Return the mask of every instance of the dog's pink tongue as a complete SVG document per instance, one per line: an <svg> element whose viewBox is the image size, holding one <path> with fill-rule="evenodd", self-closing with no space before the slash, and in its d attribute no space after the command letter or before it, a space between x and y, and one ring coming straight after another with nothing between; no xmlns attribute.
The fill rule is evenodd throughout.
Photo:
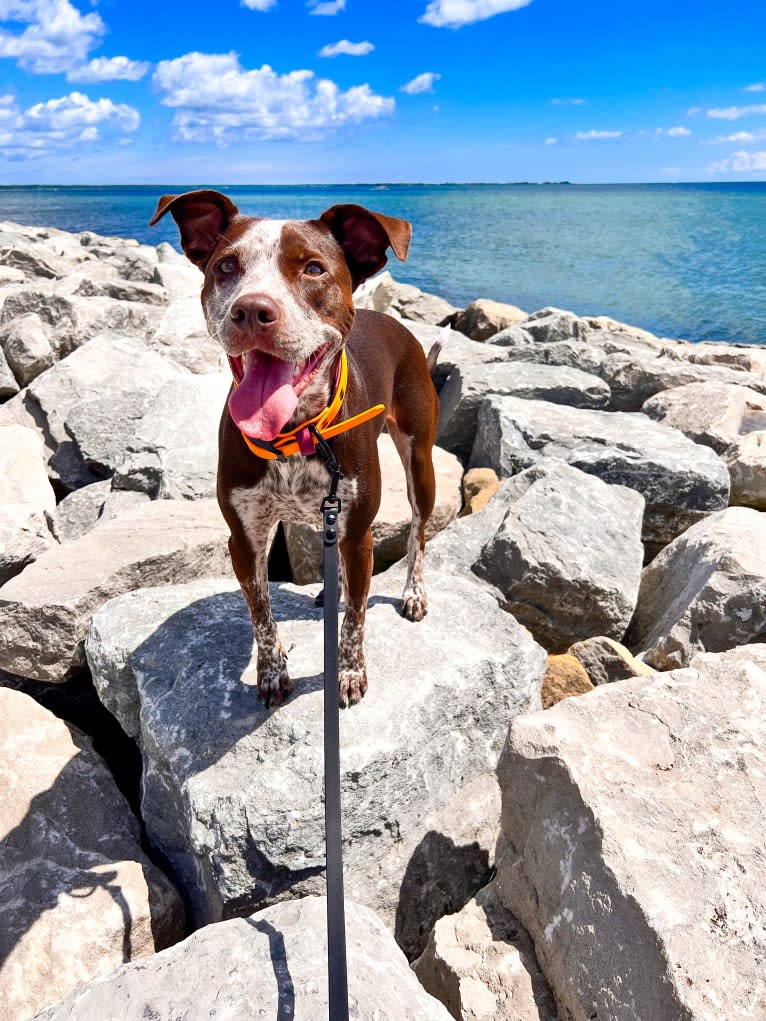
<svg viewBox="0 0 766 1021"><path fill-rule="evenodd" d="M247 358L245 375L230 395L228 404L231 416L238 427L250 436L257 439L272 440L277 436L294 412L299 400L292 387L294 365L263 352L252 351Z"/></svg>

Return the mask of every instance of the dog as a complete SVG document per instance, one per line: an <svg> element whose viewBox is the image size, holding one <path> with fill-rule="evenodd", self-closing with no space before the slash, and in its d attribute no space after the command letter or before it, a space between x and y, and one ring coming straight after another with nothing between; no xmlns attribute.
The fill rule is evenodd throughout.
<svg viewBox="0 0 766 1021"><path fill-rule="evenodd" d="M372 523L379 507L382 487L376 440L385 423L403 462L412 514L401 612L408 620L421 621L428 607L423 578L425 527L434 505L435 483L431 453L438 419L438 401L427 358L418 342L400 322L382 313L354 308L352 291L386 264L388 248L403 262L411 240L411 224L352 204L335 205L311 221L273 220L242 215L228 197L212 189L160 197L152 226L169 212L177 224L185 256L205 274L200 298L208 329L228 357L234 379L220 423L217 496L230 532L229 553L251 615L257 649L257 682L260 699L268 708L280 704L293 688L270 605L267 572L267 539L277 520L319 523L321 501L328 491L329 473L308 428L295 429L343 399L337 421L341 430L356 416L375 415L336 436L331 443L343 476L338 489L342 510L337 524L345 607L339 647L339 705L359 703L368 686L364 652L365 613L373 563ZM345 354L348 381L339 382Z"/></svg>

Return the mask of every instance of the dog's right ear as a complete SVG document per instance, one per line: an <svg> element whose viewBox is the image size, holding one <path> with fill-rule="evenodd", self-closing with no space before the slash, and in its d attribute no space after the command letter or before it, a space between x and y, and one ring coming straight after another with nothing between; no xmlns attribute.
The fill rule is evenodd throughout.
<svg viewBox="0 0 766 1021"><path fill-rule="evenodd" d="M233 217L238 214L238 209L225 195L213 190L198 190L179 195L165 195L160 198L157 209L149 225L153 227L169 210L179 228L182 247L189 260L203 270L217 244Z"/></svg>

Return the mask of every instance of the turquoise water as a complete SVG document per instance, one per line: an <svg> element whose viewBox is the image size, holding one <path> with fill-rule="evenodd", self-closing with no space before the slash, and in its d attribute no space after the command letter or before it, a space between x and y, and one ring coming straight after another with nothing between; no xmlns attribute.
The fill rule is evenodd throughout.
<svg viewBox="0 0 766 1021"><path fill-rule="evenodd" d="M766 343L766 183L693 185L425 185L277 187L220 186L245 213L282 218L311 218L338 201L356 202L385 213L412 220L414 231L410 257L406 265L390 264L395 276L441 295L459 307L480 296L514 303L529 312L549 304L584 314L604 314L669 337ZM190 190L185 186L162 185L146 187L0 187L0 219L134 237L145 242L178 241L171 219L152 229L147 226L160 194Z"/></svg>

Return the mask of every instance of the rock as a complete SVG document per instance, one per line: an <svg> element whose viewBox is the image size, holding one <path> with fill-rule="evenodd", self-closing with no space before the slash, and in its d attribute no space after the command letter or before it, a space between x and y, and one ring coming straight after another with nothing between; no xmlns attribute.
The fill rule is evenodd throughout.
<svg viewBox="0 0 766 1021"><path fill-rule="evenodd" d="M308 897L300 900L277 904L247 918L238 918L207 926L164 953L136 964L124 966L41 1013L36 1021L93 1021L97 1018L119 1018L123 1021L145 1021L149 1018L264 1018L324 1021L328 1018L327 972L326 903L323 897ZM373 912L351 901L345 903L348 959L349 1016L357 1021L451 1021L446 1009L423 990L391 936Z"/></svg>
<svg viewBox="0 0 766 1021"><path fill-rule="evenodd" d="M20 386L25 386L33 379L53 364L53 351L40 318L35 312L18 317L10 323L4 345L5 356Z"/></svg>
<svg viewBox="0 0 766 1021"><path fill-rule="evenodd" d="M382 485L381 505L372 526L375 566L379 570L406 556L411 517L411 508L407 497L406 478L402 464L391 437L385 433L378 438L378 451L381 465ZM433 456L436 481L436 503L426 528L426 538L430 539L457 517L462 505L461 494L462 467L454 456L438 447L433 447ZM322 580L322 557L323 543L320 525L314 526L284 521L283 526L294 583L305 584ZM317 506L317 521L322 521Z"/></svg>
<svg viewBox="0 0 766 1021"><path fill-rule="evenodd" d="M361 284L353 294L355 307L375 310L413 321L439 325L458 310L439 296L427 293L412 285L397 282L387 270Z"/></svg>
<svg viewBox="0 0 766 1021"><path fill-rule="evenodd" d="M139 282L117 278L103 282L93 283L84 277L74 293L86 297L103 296L122 301L137 301L152 305L166 305L168 300L167 294L162 287L154 283Z"/></svg>
<svg viewBox="0 0 766 1021"><path fill-rule="evenodd" d="M759 645L715 655L697 655L687 669L601 686L585 698L565 700L552 710L515 719L498 768L503 795L503 839L508 849L500 857L497 882L500 899L532 935L540 965L554 993L560 1017L581 1021L595 1016L613 1021L712 1021L725 1018L756 1021L766 1013L766 885L763 880L763 838L758 808L766 765L766 646Z"/></svg>
<svg viewBox="0 0 766 1021"><path fill-rule="evenodd" d="M574 644L567 651L568 656L576 658L582 666L593 685L600 685L630 678L650 675L655 672L651 667L634 657L625 646L605 636L596 636Z"/></svg>
<svg viewBox="0 0 766 1021"><path fill-rule="evenodd" d="M730 503L755 508L762 511L766 509L766 429L749 433L726 449L722 456L728 467L731 481L731 492Z"/></svg>
<svg viewBox="0 0 766 1021"><path fill-rule="evenodd" d="M749 508L733 507L712 515L687 530L672 543L643 571L637 606L625 643L641 653L646 662L659 670L669 670L687 665L696 651L716 652L763 641L766 634L766 516Z"/></svg>
<svg viewBox="0 0 766 1021"><path fill-rule="evenodd" d="M766 375L760 375L718 365L697 365L667 357L648 354L635 357L604 359L601 375L611 388L611 405L613 409L628 412L640 410L649 398L660 392L694 383L713 382L720 384L745 385L761 393L766 392Z"/></svg>
<svg viewBox="0 0 766 1021"><path fill-rule="evenodd" d="M511 506L498 531L483 548L473 570L503 593L506 600L504 607L531 631L537 641L550 651L564 651L572 642L601 633L621 638L629 624L637 598L643 555L640 534L644 500L631 489L604 484L600 479L555 462Z"/></svg>
<svg viewBox="0 0 766 1021"><path fill-rule="evenodd" d="M468 471L463 477L463 509L460 516L476 513L484 508L493 495L497 492L501 484L497 474L490 468L476 468Z"/></svg>
<svg viewBox="0 0 766 1021"><path fill-rule="evenodd" d="M479 407L489 394L506 395L525 399L544 400L579 408L605 408L609 401L609 388L598 378L573 368L514 362L457 367L451 372L440 392L440 417L437 437L440 445L451 451L465 461L470 455L476 432Z"/></svg>
<svg viewBox="0 0 766 1021"><path fill-rule="evenodd" d="M757 428L766 429L766 397L748 387L725 383L708 382L687 384L657 394L644 403L642 411L651 418L677 429L696 442L712 447L720 455L743 434Z"/></svg>
<svg viewBox="0 0 766 1021"><path fill-rule="evenodd" d="M229 571L227 549L228 531L214 500L194 502L160 501L147 504L114 520L104 521L79 539L48 550L23 572L0 588L0 626L5 637L0 652L0 669L38 680L60 682L84 663L82 644L93 612L110 598L145 584L172 584L182 580L223 574Z"/></svg>
<svg viewBox="0 0 766 1021"><path fill-rule="evenodd" d="M182 937L183 909L176 891L141 850L139 826L103 761L95 754L88 739L21 692L0 687L0 738L4 781L0 788L0 1001L0 1018L7 1021L25 1018L127 960L145 957Z"/></svg>
<svg viewBox="0 0 766 1021"><path fill-rule="evenodd" d="M448 377L458 366L466 367L473 364L485 364L505 360L505 352L493 349L490 345L469 340L462 334L449 328L407 321L404 325L417 339L427 356L435 343L439 341L441 348L436 366L431 375L438 393Z"/></svg>
<svg viewBox="0 0 766 1021"><path fill-rule="evenodd" d="M27 565L56 544L47 524L55 509L55 496L46 474L41 441L35 431L18 425L0 426L0 477L3 481L3 501L0 507L0 586L23 570Z"/></svg>
<svg viewBox="0 0 766 1021"><path fill-rule="evenodd" d="M68 298L41 287L16 290L7 296L0 312L0 326L5 325L20 316L35 313L42 323L50 328L50 340L57 357L62 358L76 347L81 340L80 322L74 303Z"/></svg>
<svg viewBox="0 0 766 1021"><path fill-rule="evenodd" d="M26 281L26 276L22 270L5 265L0 261L0 285L23 283Z"/></svg>
<svg viewBox="0 0 766 1021"><path fill-rule="evenodd" d="M130 413L131 404L144 409L164 386L180 377L181 371L134 339L116 336L93 339L35 379L28 387L25 403L43 429L52 458L48 472L66 493L96 480L94 474L85 464L67 426L68 415L83 401L99 401L106 414L100 425L103 432L101 443L121 449L133 435L135 414ZM109 417L110 404L115 412ZM129 414L127 423L122 417Z"/></svg>
<svg viewBox="0 0 766 1021"><path fill-rule="evenodd" d="M168 306L154 331L149 331L144 338L147 347L183 368L195 373L224 372L230 375L230 370L222 347L210 337L203 317L199 294L193 297L175 300ZM190 267L197 276L200 272L194 267Z"/></svg>
<svg viewBox="0 0 766 1021"><path fill-rule="evenodd" d="M729 481L725 465L711 450L694 443L677 431L658 424L643 415L572 409L546 402L520 400L512 397L490 396L480 407L475 443L470 466L489 466L505 477L553 456L609 483L626 486L642 494L646 501L643 538L652 554L705 515L728 505Z"/></svg>
<svg viewBox="0 0 766 1021"><path fill-rule="evenodd" d="M32 244L15 230L10 231L3 228L12 226L4 223L0 229L0 263L4 269L12 269L21 274L21 281L25 281L27 277L36 277L54 279L62 274L62 269L48 253L43 253L40 246Z"/></svg>
<svg viewBox="0 0 766 1021"><path fill-rule="evenodd" d="M466 335L471 339L477 341L485 341L500 331L519 323L527 319L527 314L516 306L487 299L478 299L470 304L462 311L456 312L450 324L452 328Z"/></svg>
<svg viewBox="0 0 766 1021"><path fill-rule="evenodd" d="M504 908L492 884L482 889L459 913L444 916L434 926L423 954L412 967L424 988L447 1007L452 1017L462 1021L558 1021L552 994L537 964L531 939L511 913Z"/></svg>
<svg viewBox="0 0 766 1021"><path fill-rule="evenodd" d="M585 336L585 327L574 313L552 307L547 307L530 315L523 323L523 327L536 343L548 344L571 339L580 340Z"/></svg>
<svg viewBox="0 0 766 1021"><path fill-rule="evenodd" d="M111 482L107 479L83 487L68 494L56 507L54 520L55 533L60 542L71 542L86 534L95 526L101 516L107 496L111 488Z"/></svg>
<svg viewBox="0 0 766 1021"><path fill-rule="evenodd" d="M573 655L566 654L562 655L549 655L547 667L543 682L541 696L543 708L548 709L563 699L569 697L581 695L593 690L594 686L583 666Z"/></svg>
<svg viewBox="0 0 766 1021"><path fill-rule="evenodd" d="M1 348L0 349L0 399L4 400L18 394L20 389L14 374L11 369Z"/></svg>
<svg viewBox="0 0 766 1021"><path fill-rule="evenodd" d="M321 703L322 629L312 590L272 584L272 603L297 689L281 709L269 713L259 702L252 665L253 629L239 588L231 582L208 583L139 591L109 602L94 617L87 645L88 659L100 696L128 733L139 734L144 761L142 812L150 842L170 861L198 925L278 899L321 890L323 865ZM477 828L495 828L485 793L470 793L476 784L486 784L512 716L537 706L546 655L494 598L468 579L428 572L429 615L415 627L397 614L402 577L394 570L374 578L365 628L370 688L360 704L341 716L346 895L378 910L408 953L419 954L429 929L442 911L459 909L487 879L494 832L486 845L477 843Z"/></svg>

